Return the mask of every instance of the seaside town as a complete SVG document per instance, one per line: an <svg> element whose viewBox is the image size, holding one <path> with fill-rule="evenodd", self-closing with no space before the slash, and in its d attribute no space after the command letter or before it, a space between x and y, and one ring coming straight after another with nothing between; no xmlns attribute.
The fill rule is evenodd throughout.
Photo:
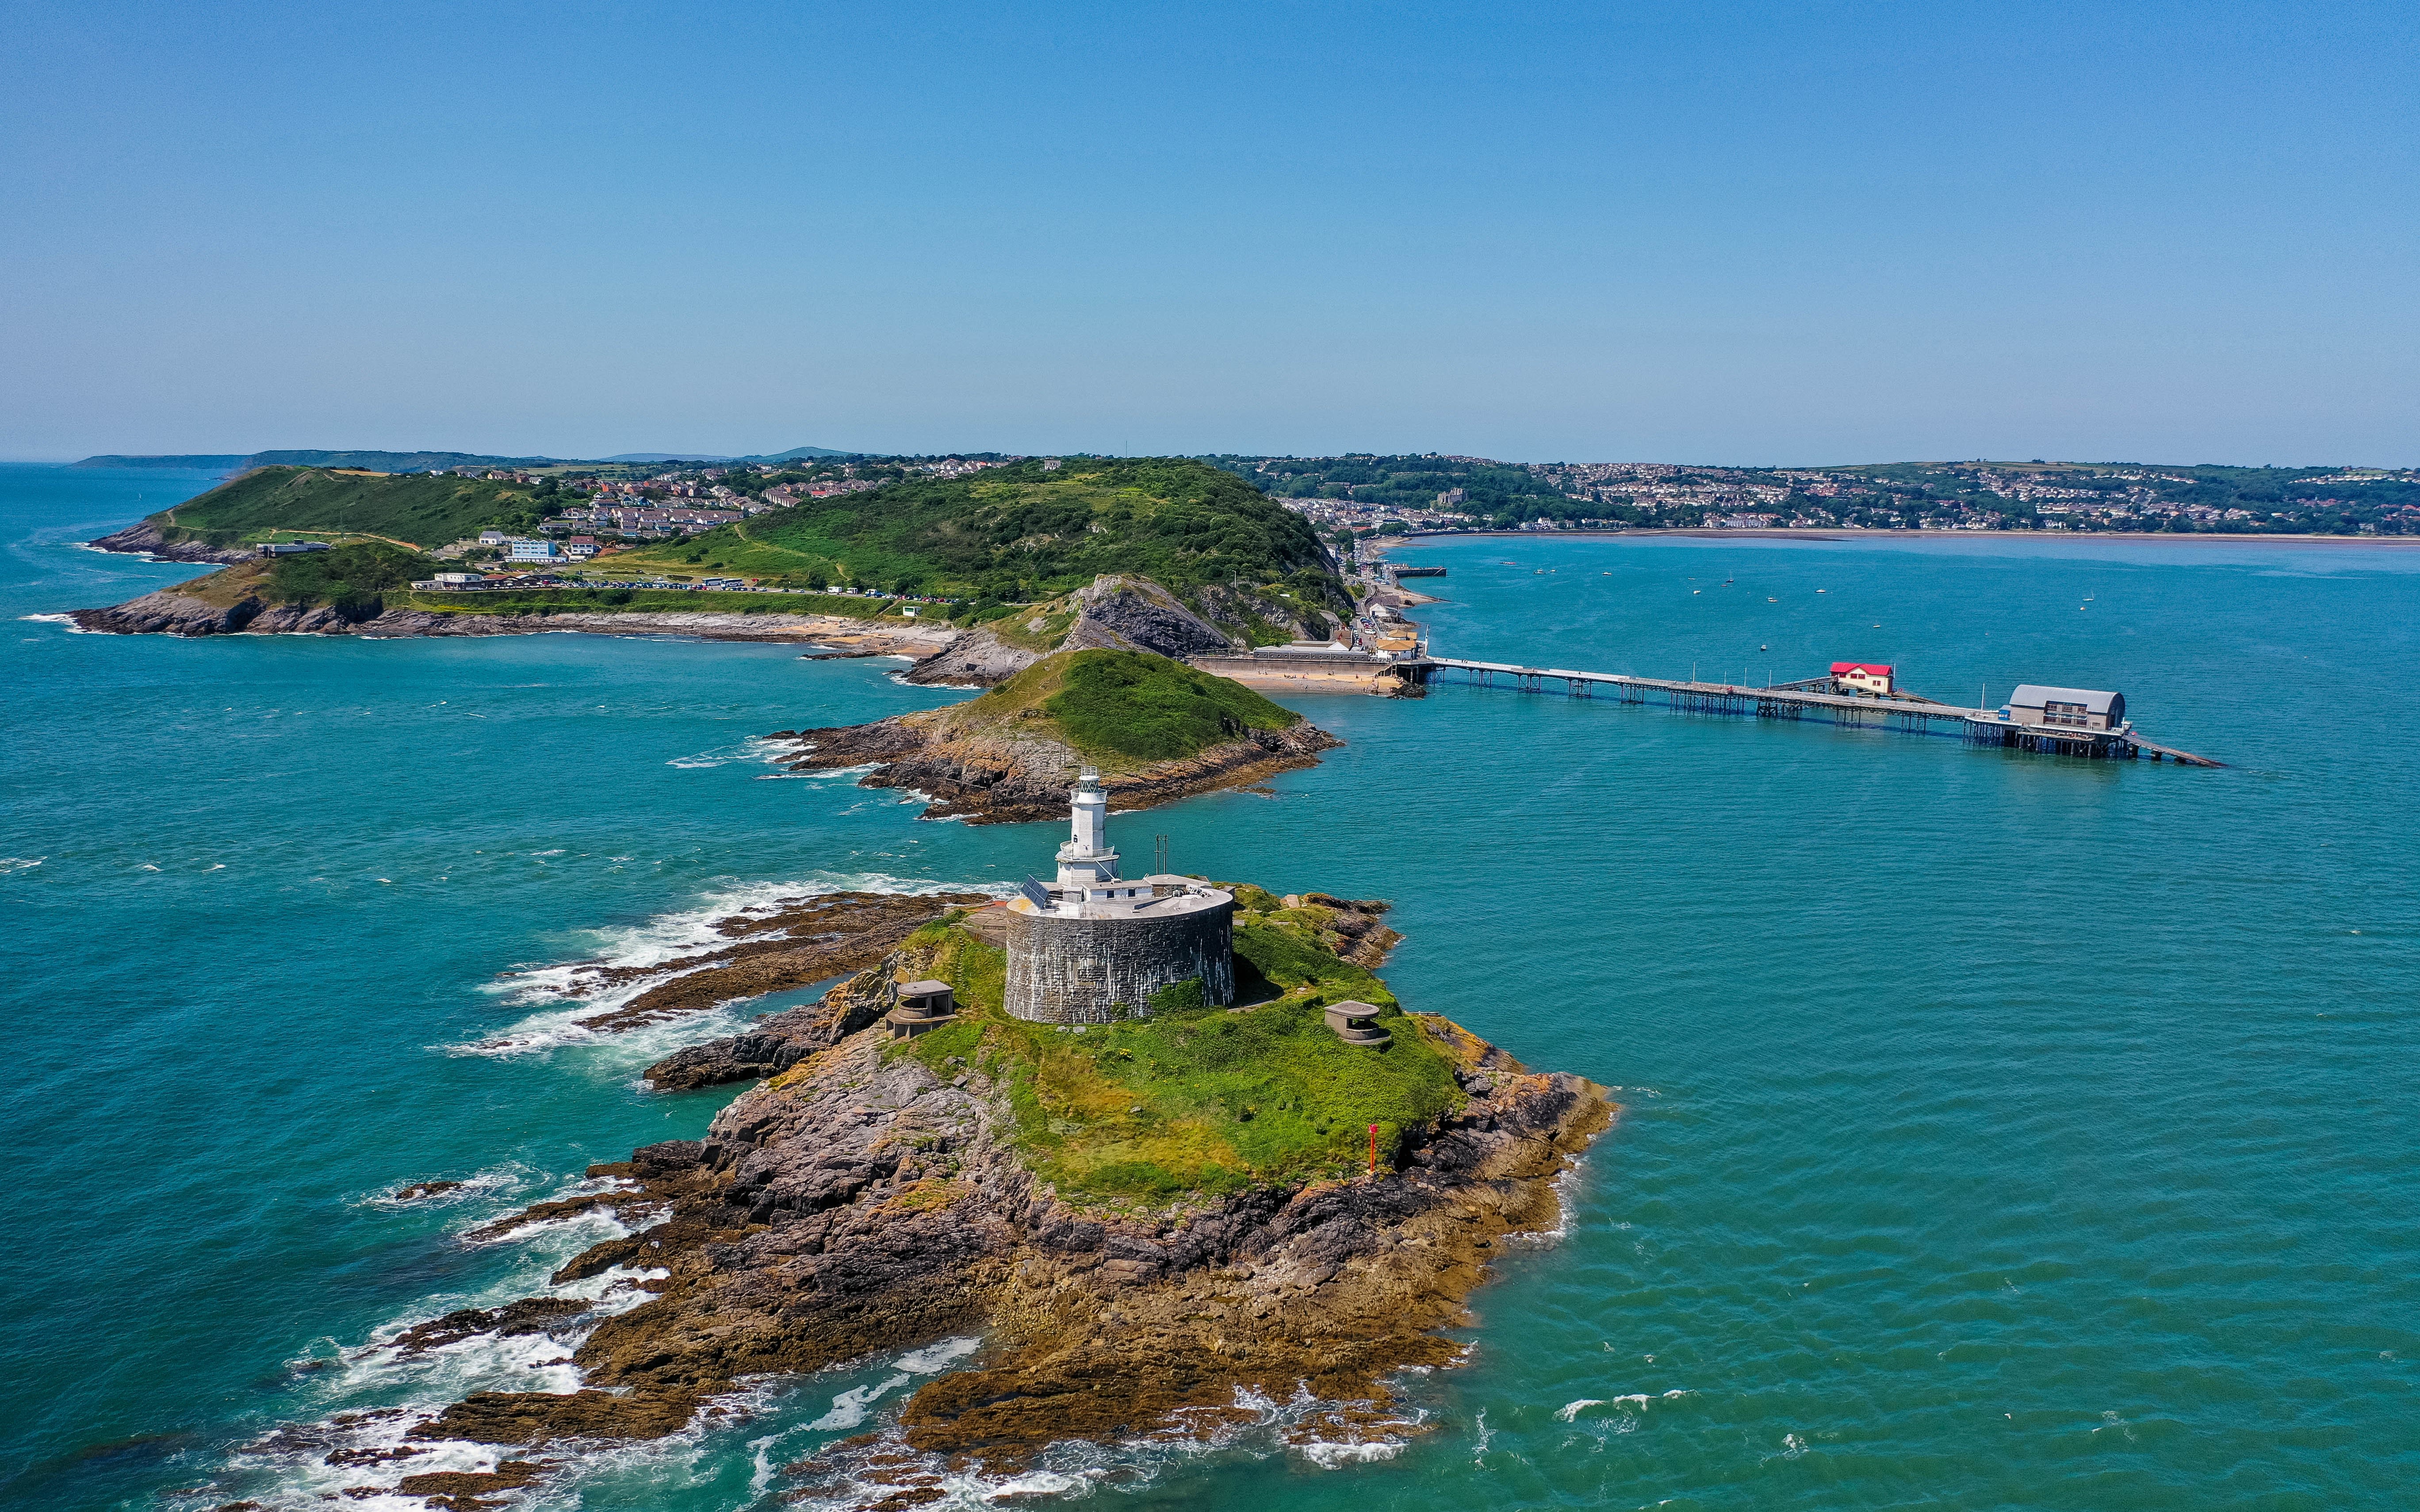
<svg viewBox="0 0 2420 1512"><path fill-rule="evenodd" d="M2420 532L2420 471L2378 469L2151 468L2121 464L1932 462L1815 469L1728 468L1651 463L1505 463L1477 456L1432 455L1316 458L1216 457L1328 530L1397 534L1475 530L1561 531L1634 529L2014 531L2214 533L2408 534Z"/></svg>
<svg viewBox="0 0 2420 1512"><path fill-rule="evenodd" d="M1512 463L1464 455L1295 457L1216 456L1202 459L1244 476L1342 546L1359 538L1480 532L1851 530L2376 535L2420 534L2420 470L2160 468L2113 464L1938 462L1811 469L1728 468L1660 463ZM765 514L921 477L952 479L1024 458L996 453L921 457L846 456L774 462L564 463L512 469L471 465L433 471L538 486L549 515L534 534L486 532L434 553L464 566L414 585L455 592L581 584L585 568L626 587L770 592L745 579L639 578L611 571L610 559L624 549L690 536Z"/></svg>

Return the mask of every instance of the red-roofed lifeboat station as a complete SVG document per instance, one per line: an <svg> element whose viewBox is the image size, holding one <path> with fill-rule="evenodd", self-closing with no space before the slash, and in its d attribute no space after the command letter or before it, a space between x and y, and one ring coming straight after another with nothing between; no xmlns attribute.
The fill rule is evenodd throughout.
<svg viewBox="0 0 2420 1512"><path fill-rule="evenodd" d="M1830 675L1837 691L1847 693L1864 692L1885 697L1895 696L1894 668L1889 665L1844 661L1835 661L1830 668Z"/></svg>

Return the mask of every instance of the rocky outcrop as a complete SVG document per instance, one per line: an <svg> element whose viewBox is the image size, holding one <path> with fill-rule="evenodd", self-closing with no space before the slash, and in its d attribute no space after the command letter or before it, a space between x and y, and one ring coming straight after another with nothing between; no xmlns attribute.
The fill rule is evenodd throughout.
<svg viewBox="0 0 2420 1512"><path fill-rule="evenodd" d="M911 894L850 891L813 895L725 919L716 931L731 942L643 965L580 964L567 971L564 990L582 998L638 982L645 985L625 1002L578 1021L584 1029L615 1032L732 1001L804 987L876 964L917 929L996 900L980 893ZM705 1086L725 1077L664 1084Z"/></svg>
<svg viewBox="0 0 2420 1512"><path fill-rule="evenodd" d="M154 591L109 609L74 610L70 616L80 629L100 633L198 636L236 633L246 629L267 606L256 594L246 594L226 605L217 605L170 590Z"/></svg>
<svg viewBox="0 0 2420 1512"><path fill-rule="evenodd" d="M828 615L709 612L539 612L506 615L435 611L372 605L367 612L349 612L326 606L270 605L256 592L201 596L184 590L211 584L209 579L154 592L112 608L71 611L79 628L102 633L201 636L234 633L355 635L380 639L529 634L562 630L613 635L671 635L711 640L814 643L845 647L846 655L928 656L956 637L947 626L874 626L864 620ZM220 605L210 599L228 595L234 602Z"/></svg>
<svg viewBox="0 0 2420 1512"><path fill-rule="evenodd" d="M830 989L816 1002L761 1018L744 1033L684 1048L647 1068L646 1080L659 1090L687 1090L773 1076L870 1026L896 1005L891 982L880 971L869 969Z"/></svg>
<svg viewBox="0 0 2420 1512"><path fill-rule="evenodd" d="M1056 651L1100 648L1147 651L1177 659L1203 651L1233 649L1237 639L1195 613L1167 589L1147 578L1105 575L1063 599L1011 617L1009 632L989 625L968 632L947 649L920 662L904 675L910 682L987 687L1003 681ZM1042 644L1032 638L1058 620L1067 621L1058 640Z"/></svg>
<svg viewBox="0 0 2420 1512"><path fill-rule="evenodd" d="M772 738L797 740L805 749L790 765L802 770L875 766L859 780L862 786L912 789L931 798L924 818L963 817L972 823L1008 823L1063 817L1069 790L1084 762L1076 750L1058 740L998 731L954 734L944 710L900 716L861 726L779 733ZM1248 786L1285 770L1317 764L1318 753L1343 742L1305 721L1279 731L1249 730L1198 753L1102 777L1113 811L1140 810L1201 793Z"/></svg>
<svg viewBox="0 0 2420 1512"><path fill-rule="evenodd" d="M1240 639L1147 578L1106 576L1074 594L999 625L960 632L943 623L874 622L844 616L783 613L551 610L505 614L436 611L373 604L366 612L269 602L256 590L209 578L151 593L114 607L72 611L79 627L101 633L204 635L240 633L351 634L381 639L523 634L568 630L597 634L688 636L709 640L816 642L819 657L905 656L917 660L903 676L918 683L991 687L1055 651L1097 648L1148 651L1175 658L1236 649ZM165 560L240 563L255 560L251 549L167 544L148 521L90 543L107 549L147 552ZM1296 611L1279 599L1233 587L1202 589L1197 596L1223 611L1314 637L1326 635L1327 621L1295 625ZM1056 639L1036 638L1055 626Z"/></svg>
<svg viewBox="0 0 2420 1512"><path fill-rule="evenodd" d="M132 526L95 539L86 544L100 550L146 555L165 562L231 563L253 560L258 553L251 547L214 547L199 542L168 542L157 525L147 518Z"/></svg>
<svg viewBox="0 0 2420 1512"><path fill-rule="evenodd" d="M910 1449L1005 1467L1055 1439L1114 1439L1234 1413L1239 1387L1285 1400L1300 1387L1363 1421L1388 1409L1389 1372L1450 1362L1457 1347L1436 1331L1455 1321L1504 1234L1551 1225L1558 1206L1550 1180L1613 1115L1603 1089L1572 1075L1534 1073L1448 1021L1421 1014L1414 1022L1451 1055L1466 1099L1457 1110L1412 1134L1397 1165L1362 1178L1268 1187L1145 1214L1074 1207L1019 1165L1009 1089L975 1067L889 1054L879 1026L847 1036L729 1105L702 1140L652 1146L590 1175L626 1179L607 1202L662 1214L651 1227L596 1245L555 1273L559 1283L628 1264L665 1272L651 1301L602 1322L576 1351L584 1384L574 1394L476 1393L414 1430L415 1435L530 1446L566 1438L650 1437L679 1430L712 1396L752 1375L813 1370L870 1352L988 1329L987 1352L920 1390L901 1416ZM897 1489L939 1488L939 1463L908 1461ZM845 1474L845 1444L793 1470Z"/></svg>

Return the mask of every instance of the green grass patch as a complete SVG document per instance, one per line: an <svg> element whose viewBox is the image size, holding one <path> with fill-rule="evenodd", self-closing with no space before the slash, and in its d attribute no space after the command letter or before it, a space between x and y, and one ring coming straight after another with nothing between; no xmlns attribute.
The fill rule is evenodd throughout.
<svg viewBox="0 0 2420 1512"><path fill-rule="evenodd" d="M1078 1201L1152 1207L1196 1196L1219 1196L1264 1183L1347 1175L1363 1168L1374 1123L1382 1159L1391 1159L1408 1132L1431 1123L1461 1104L1450 1045L1423 1020L1402 1013L1376 976L1340 959L1317 942L1318 909L1238 914L1238 954L1282 994L1242 1011L1202 1006L1180 988L1158 995L1154 1016L1075 1031L1010 1019L1004 1012L1005 953L953 926L934 926L923 939L937 950L929 971L956 988L960 1022L887 1049L891 1056L914 1056L944 1077L970 1064L1004 1083L1016 1119L1015 1146L1027 1167ZM1320 1008L1350 996L1379 1005L1391 1038L1382 1048L1347 1045L1326 1028Z"/></svg>
<svg viewBox="0 0 2420 1512"><path fill-rule="evenodd" d="M569 501L547 485L525 485L437 474L384 475L331 471L314 467L260 467L152 517L169 541L198 540L222 547L282 532L386 536L427 549L478 532L481 529L535 530L551 503Z"/></svg>
<svg viewBox="0 0 2420 1512"><path fill-rule="evenodd" d="M1310 591L1340 606L1346 602L1309 524L1232 473L1188 458L1066 458L1057 471L1030 460L955 479L912 478L860 493L804 502L644 552L650 563L724 563L732 570L759 574L825 571L843 580L900 592L921 592L1022 603L1046 600L1110 572L1144 575L1180 592L1193 585L1300 576Z"/></svg>
<svg viewBox="0 0 2420 1512"><path fill-rule="evenodd" d="M273 559L266 579L265 595L278 602L308 606L325 604L349 614L375 614L385 594L436 570L436 563L426 556L380 542L371 541Z"/></svg>
<svg viewBox="0 0 2420 1512"><path fill-rule="evenodd" d="M1079 749L1101 749L1145 761L1181 758L1255 730L1280 730L1298 722L1301 717L1237 683L1153 654L1089 649L1072 655L1062 672L1062 687L1042 705Z"/></svg>
<svg viewBox="0 0 2420 1512"><path fill-rule="evenodd" d="M614 568L636 567L651 574L679 570L740 576L786 587L813 589L835 585L873 585L851 572L847 565L827 554L799 549L757 538L752 532L752 521L743 521L717 528L682 540L648 546L613 557Z"/></svg>
<svg viewBox="0 0 2420 1512"><path fill-rule="evenodd" d="M1107 768L1118 770L1191 755L1255 730L1290 729L1303 717L1236 683L1150 653L1094 649L1052 654L977 698L949 710L944 717L952 732L962 736L996 731L1058 739Z"/></svg>

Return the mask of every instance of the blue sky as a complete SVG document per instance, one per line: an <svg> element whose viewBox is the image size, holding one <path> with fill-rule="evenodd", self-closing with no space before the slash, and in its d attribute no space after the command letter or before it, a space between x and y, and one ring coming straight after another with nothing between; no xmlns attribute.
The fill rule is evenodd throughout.
<svg viewBox="0 0 2420 1512"><path fill-rule="evenodd" d="M1452 451L1524 459L1826 462L1967 456L2420 464L2419 8L2409 5L120 5L8 0L0 27L0 456L351 445L582 455L641 450Z"/></svg>

